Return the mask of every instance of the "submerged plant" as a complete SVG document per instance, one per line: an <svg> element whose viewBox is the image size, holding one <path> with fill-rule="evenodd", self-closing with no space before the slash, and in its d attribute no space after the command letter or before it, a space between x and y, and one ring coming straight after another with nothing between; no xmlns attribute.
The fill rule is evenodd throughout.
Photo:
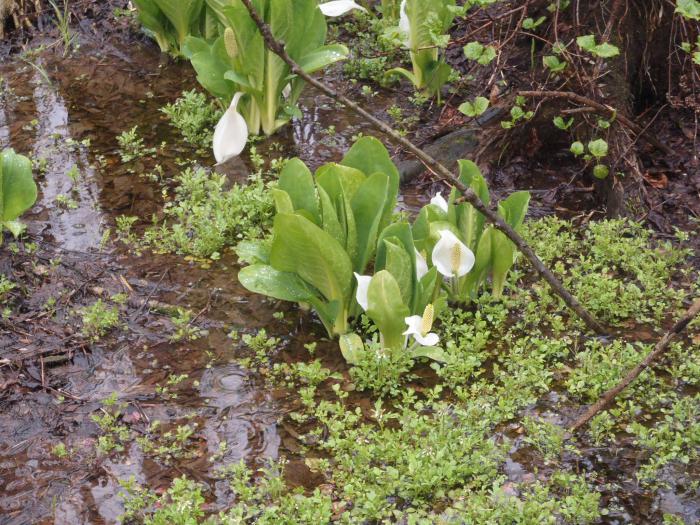
<svg viewBox="0 0 700 525"><path fill-rule="evenodd" d="M209 5L225 29L220 37L212 42L193 36L186 40L185 51L197 73L200 84L211 93L230 106L218 127L219 135L216 145L217 160L221 162L241 152L249 133L270 135L288 122L298 111L296 104L304 86L303 80L291 74L289 66L265 45L264 39L246 7L240 0L209 0ZM344 45L325 45L327 28L325 18L316 0L254 0L253 4L277 38L284 41L287 53L308 73L313 73L345 57L349 51Z"/></svg>
<svg viewBox="0 0 700 525"><path fill-rule="evenodd" d="M16 154L13 149L6 149L0 155L0 246L2 242L2 230L7 229L16 237L20 235L24 226L17 220L23 213L33 206L37 198L37 188L33 179L31 162L27 157Z"/></svg>
<svg viewBox="0 0 700 525"><path fill-rule="evenodd" d="M412 64L412 72L402 68L395 68L387 72L387 76L401 75L409 79L418 90L425 91L431 95L438 94L441 88L447 81L453 69L440 56L439 48L447 43L447 32L455 16L455 0L403 0L400 6L400 15L398 29L405 46L409 51Z"/></svg>

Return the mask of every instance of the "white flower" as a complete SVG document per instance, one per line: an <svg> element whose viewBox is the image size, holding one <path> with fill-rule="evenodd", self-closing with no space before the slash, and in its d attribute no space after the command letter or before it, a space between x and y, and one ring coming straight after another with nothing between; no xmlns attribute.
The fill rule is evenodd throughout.
<svg viewBox="0 0 700 525"><path fill-rule="evenodd" d="M400 7L400 13L399 26L398 26L401 33L408 37L410 33L410 22L406 10L406 0L402 0Z"/></svg>
<svg viewBox="0 0 700 525"><path fill-rule="evenodd" d="M436 333L430 332L433 323L434 313L433 304L428 304L425 309L423 316L416 315L404 318L408 329L402 334L413 336L416 342L423 346L435 346L439 341L439 337Z"/></svg>
<svg viewBox="0 0 700 525"><path fill-rule="evenodd" d="M334 17L341 16L354 9L359 9L366 12L366 9L355 2L351 0L334 0L320 4L319 5L320 10L325 16Z"/></svg>
<svg viewBox="0 0 700 525"><path fill-rule="evenodd" d="M443 197L441 192L439 192L431 199L430 204L431 204L436 206L446 213L448 212L448 205L447 201Z"/></svg>
<svg viewBox="0 0 700 525"><path fill-rule="evenodd" d="M473 252L457 238L457 236L448 230L439 231L440 239L436 244L432 253L432 259L433 263L441 274L446 277L461 277L467 274L473 267L475 263L475 257Z"/></svg>
<svg viewBox="0 0 700 525"><path fill-rule="evenodd" d="M288 99L291 94L291 84L288 83L283 89L282 91L282 95L285 100Z"/></svg>
<svg viewBox="0 0 700 525"><path fill-rule="evenodd" d="M215 129L213 141L213 149L215 158L218 164L224 163L231 158L239 155L243 150L247 142L248 134L248 127L244 118L238 113L237 108L238 102L244 93L238 92L234 96L230 106L226 111L217 124Z"/></svg>
<svg viewBox="0 0 700 525"><path fill-rule="evenodd" d="M355 272L354 275L357 281L356 299L359 305L366 311L368 307L368 290L370 282L372 278L371 276L364 276L359 274Z"/></svg>
<svg viewBox="0 0 700 525"><path fill-rule="evenodd" d="M426 259L422 255L419 251L414 248L415 252L416 262L416 272L418 280L422 279L429 271Z"/></svg>

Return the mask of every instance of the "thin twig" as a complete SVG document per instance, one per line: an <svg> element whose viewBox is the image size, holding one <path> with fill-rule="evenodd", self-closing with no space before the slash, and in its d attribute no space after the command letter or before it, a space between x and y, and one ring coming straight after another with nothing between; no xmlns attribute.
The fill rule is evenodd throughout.
<svg viewBox="0 0 700 525"><path fill-rule="evenodd" d="M692 320L700 314L700 299L697 299L691 307L686 313L657 343L651 352L615 386L604 393L595 404L591 406L588 410L571 425L569 429L572 433L576 431L586 424L597 414L608 407L619 393L632 383L635 379L665 352L674 338L683 331Z"/></svg>
<svg viewBox="0 0 700 525"><path fill-rule="evenodd" d="M611 106L602 104L596 101L573 92L557 91L519 91L518 95L531 98L564 98L585 106L590 107L604 114L615 118L626 127L639 136L643 136L649 143L668 155L673 155L673 151L669 147L662 143L643 128L635 123Z"/></svg>
<svg viewBox="0 0 700 525"><path fill-rule="evenodd" d="M260 30L268 48L280 57L290 68L293 73L364 118L376 128L387 135L392 141L406 149L427 166L437 179L448 182L459 190L467 201L477 210L485 216L486 220L508 237L530 262L538 274L550 285L553 290L565 303L572 310L582 319L589 328L598 333L605 333L605 329L588 310L584 308L537 256L532 249L520 235L499 215L482 202L475 192L454 175L442 164L396 132L393 128L363 109L357 104L308 74L288 55L283 44L274 37L269 27L260 17L250 0L242 0L254 21Z"/></svg>

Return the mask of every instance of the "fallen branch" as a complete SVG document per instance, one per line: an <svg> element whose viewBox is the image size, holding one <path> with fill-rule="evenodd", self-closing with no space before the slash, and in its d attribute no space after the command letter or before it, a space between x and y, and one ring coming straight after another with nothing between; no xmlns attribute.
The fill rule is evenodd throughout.
<svg viewBox="0 0 700 525"><path fill-rule="evenodd" d="M280 57L290 68L293 73L324 93L360 115L394 142L403 147L418 158L440 180L445 181L457 188L471 205L484 215L487 221L506 235L529 261L537 272L551 287L567 306L581 318L589 328L598 333L605 333L603 326L577 300L542 262L522 237L496 213L483 203L473 190L465 185L442 164L396 132L393 128L363 109L357 104L308 74L287 54L283 44L274 37L269 27L260 17L250 0L242 0L262 34L268 48Z"/></svg>
<svg viewBox="0 0 700 525"><path fill-rule="evenodd" d="M595 110L611 118L615 118L622 124L638 136L644 137L646 141L667 155L673 155L673 151L646 130L625 116L621 114L614 108L608 105L602 104L594 100L572 92L556 91L519 91L518 95L531 98L563 98Z"/></svg>
<svg viewBox="0 0 700 525"><path fill-rule="evenodd" d="M697 299L691 307L686 313L658 342L653 350L644 359L644 360L633 369L615 386L604 393L597 402L593 405L580 417L570 426L569 430L573 433L589 422L597 414L608 407L619 393L632 383L635 379L665 352L674 338L683 331L692 320L700 314L700 299Z"/></svg>

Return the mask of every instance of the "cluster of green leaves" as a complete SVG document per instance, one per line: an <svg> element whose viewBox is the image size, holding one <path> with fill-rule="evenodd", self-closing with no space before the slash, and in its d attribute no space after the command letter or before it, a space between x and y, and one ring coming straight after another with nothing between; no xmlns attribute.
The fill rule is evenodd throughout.
<svg viewBox="0 0 700 525"><path fill-rule="evenodd" d="M673 286L674 279L687 279L687 273L680 264L688 257L688 250L679 247L670 241L652 241L650 231L640 224L624 220L614 220L591 223L581 236L576 233L572 224L556 218L550 217L537 221L530 222L524 232L526 238L540 258L562 278L564 285L575 294L588 309L607 323L620 324L629 319L633 319L638 323L658 323L668 311L675 310L687 293ZM582 243L591 249L585 252L579 250Z"/></svg>
<svg viewBox="0 0 700 525"><path fill-rule="evenodd" d="M190 144L199 148L209 148L212 142L213 130L222 113L218 105L207 99L206 94L193 90L184 92L174 103L165 105L161 110L168 118L173 126L180 131L183 138Z"/></svg>
<svg viewBox="0 0 700 525"><path fill-rule="evenodd" d="M696 0L677 0L676 5L676 12L686 18L690 20L700 20L700 1Z"/></svg>
<svg viewBox="0 0 700 525"><path fill-rule="evenodd" d="M261 174L253 174L245 184L230 184L226 176L205 170L189 168L175 178L176 186L174 196L164 207L164 219L147 229L143 237L144 244L157 252L171 252L205 258L219 259L225 247L234 245L244 240L262 238L269 228L273 211L273 202L269 190L270 185L264 181ZM128 243L136 242L126 234L122 233Z"/></svg>
<svg viewBox="0 0 700 525"><path fill-rule="evenodd" d="M174 524L191 525L230 525L257 524L262 525L293 524L326 524L331 522L332 511L331 498L316 488L311 495L305 495L303 489L291 490L286 486L283 476L284 462L273 462L258 474L247 467L244 462L238 463L219 469L219 477L228 482L236 497L236 504L229 510L206 518L203 506L205 502L202 485L184 477L176 478L169 489L160 496L140 486L132 479L121 482L126 511L122 518L141 522L145 525L170 525Z"/></svg>
<svg viewBox="0 0 700 525"><path fill-rule="evenodd" d="M384 146L375 138L363 137L356 142L340 163L327 164L318 169L314 177L304 163L297 159L290 160L281 172L277 187L272 192L277 210L274 222L272 243L247 243L238 249L241 258L252 264L239 272L239 280L249 290L283 300L312 305L331 337L348 333L348 317L358 312L354 299L353 271L361 274L374 257L379 235L389 223L398 195L399 175Z"/></svg>
<svg viewBox="0 0 700 525"><path fill-rule="evenodd" d="M485 217L468 202L458 202L459 192L453 189L447 202L446 210L435 204L430 204L422 208L413 226L413 234L417 250L427 255L431 253L439 238L439 231L450 230L475 254L475 266L467 275L460 277L447 288L450 299L454 301L468 302L477 295L480 288L490 275L493 296L500 297L504 289L507 276L516 259L517 251L513 243L499 230L485 224ZM517 231L521 229L529 204L530 194L524 190L512 194L498 204L498 213L507 223ZM490 195L487 183L476 164L470 161L459 160L460 179L467 187L471 188L487 207L490 203Z"/></svg>
<svg viewBox="0 0 700 525"><path fill-rule="evenodd" d="M210 38L218 32L216 21L210 10L205 4L204 0L135 0L134 4L138 11L138 19L147 33L157 42L162 52L169 52L176 56L180 55L185 39L190 35L199 35Z"/></svg>
<svg viewBox="0 0 700 525"><path fill-rule="evenodd" d="M138 134L138 126L135 126L127 131L122 132L121 134L117 136L117 142L120 148L119 152L122 162L127 163L141 158L147 155L151 155L155 154L155 148L150 148L145 146L144 139Z"/></svg>
<svg viewBox="0 0 700 525"><path fill-rule="evenodd" d="M240 105L240 112L246 120L249 131L256 134L261 130L269 136L290 120L298 111L296 104L304 86L303 80L291 74L289 66L273 52L267 49L263 37L241 0L206 0L223 28L220 36L214 40L191 35L186 41L185 53L191 61L201 85L212 94L225 102L231 101L235 93L245 93ZM274 36L284 41L287 53L308 73L313 73L345 57L349 51L342 45L325 45L327 28L325 18L318 8L316 0L254 0L253 5L271 29Z"/></svg>
<svg viewBox="0 0 700 525"><path fill-rule="evenodd" d="M96 342L119 324L119 310L118 306L106 304L99 298L96 302L89 306L82 308L79 312L82 319L82 327L81 332L83 336L94 342ZM119 296L116 301L120 301Z"/></svg>
<svg viewBox="0 0 700 525"><path fill-rule="evenodd" d="M26 157L15 153L14 149L4 149L0 155L0 246L3 241L3 232L6 228L16 237L20 235L23 230L23 226L17 219L26 211L35 204L37 196L37 188L33 178L31 161Z"/></svg>
<svg viewBox="0 0 700 525"><path fill-rule="evenodd" d="M389 77L400 74L412 82L416 89L426 92L431 95L439 95L441 87L448 81L453 69L446 63L440 52L440 48L445 47L449 40L448 30L455 16L455 0L407 0L402 2L398 30L400 39L409 51L412 64L412 72L402 68L394 68L385 73Z"/></svg>

